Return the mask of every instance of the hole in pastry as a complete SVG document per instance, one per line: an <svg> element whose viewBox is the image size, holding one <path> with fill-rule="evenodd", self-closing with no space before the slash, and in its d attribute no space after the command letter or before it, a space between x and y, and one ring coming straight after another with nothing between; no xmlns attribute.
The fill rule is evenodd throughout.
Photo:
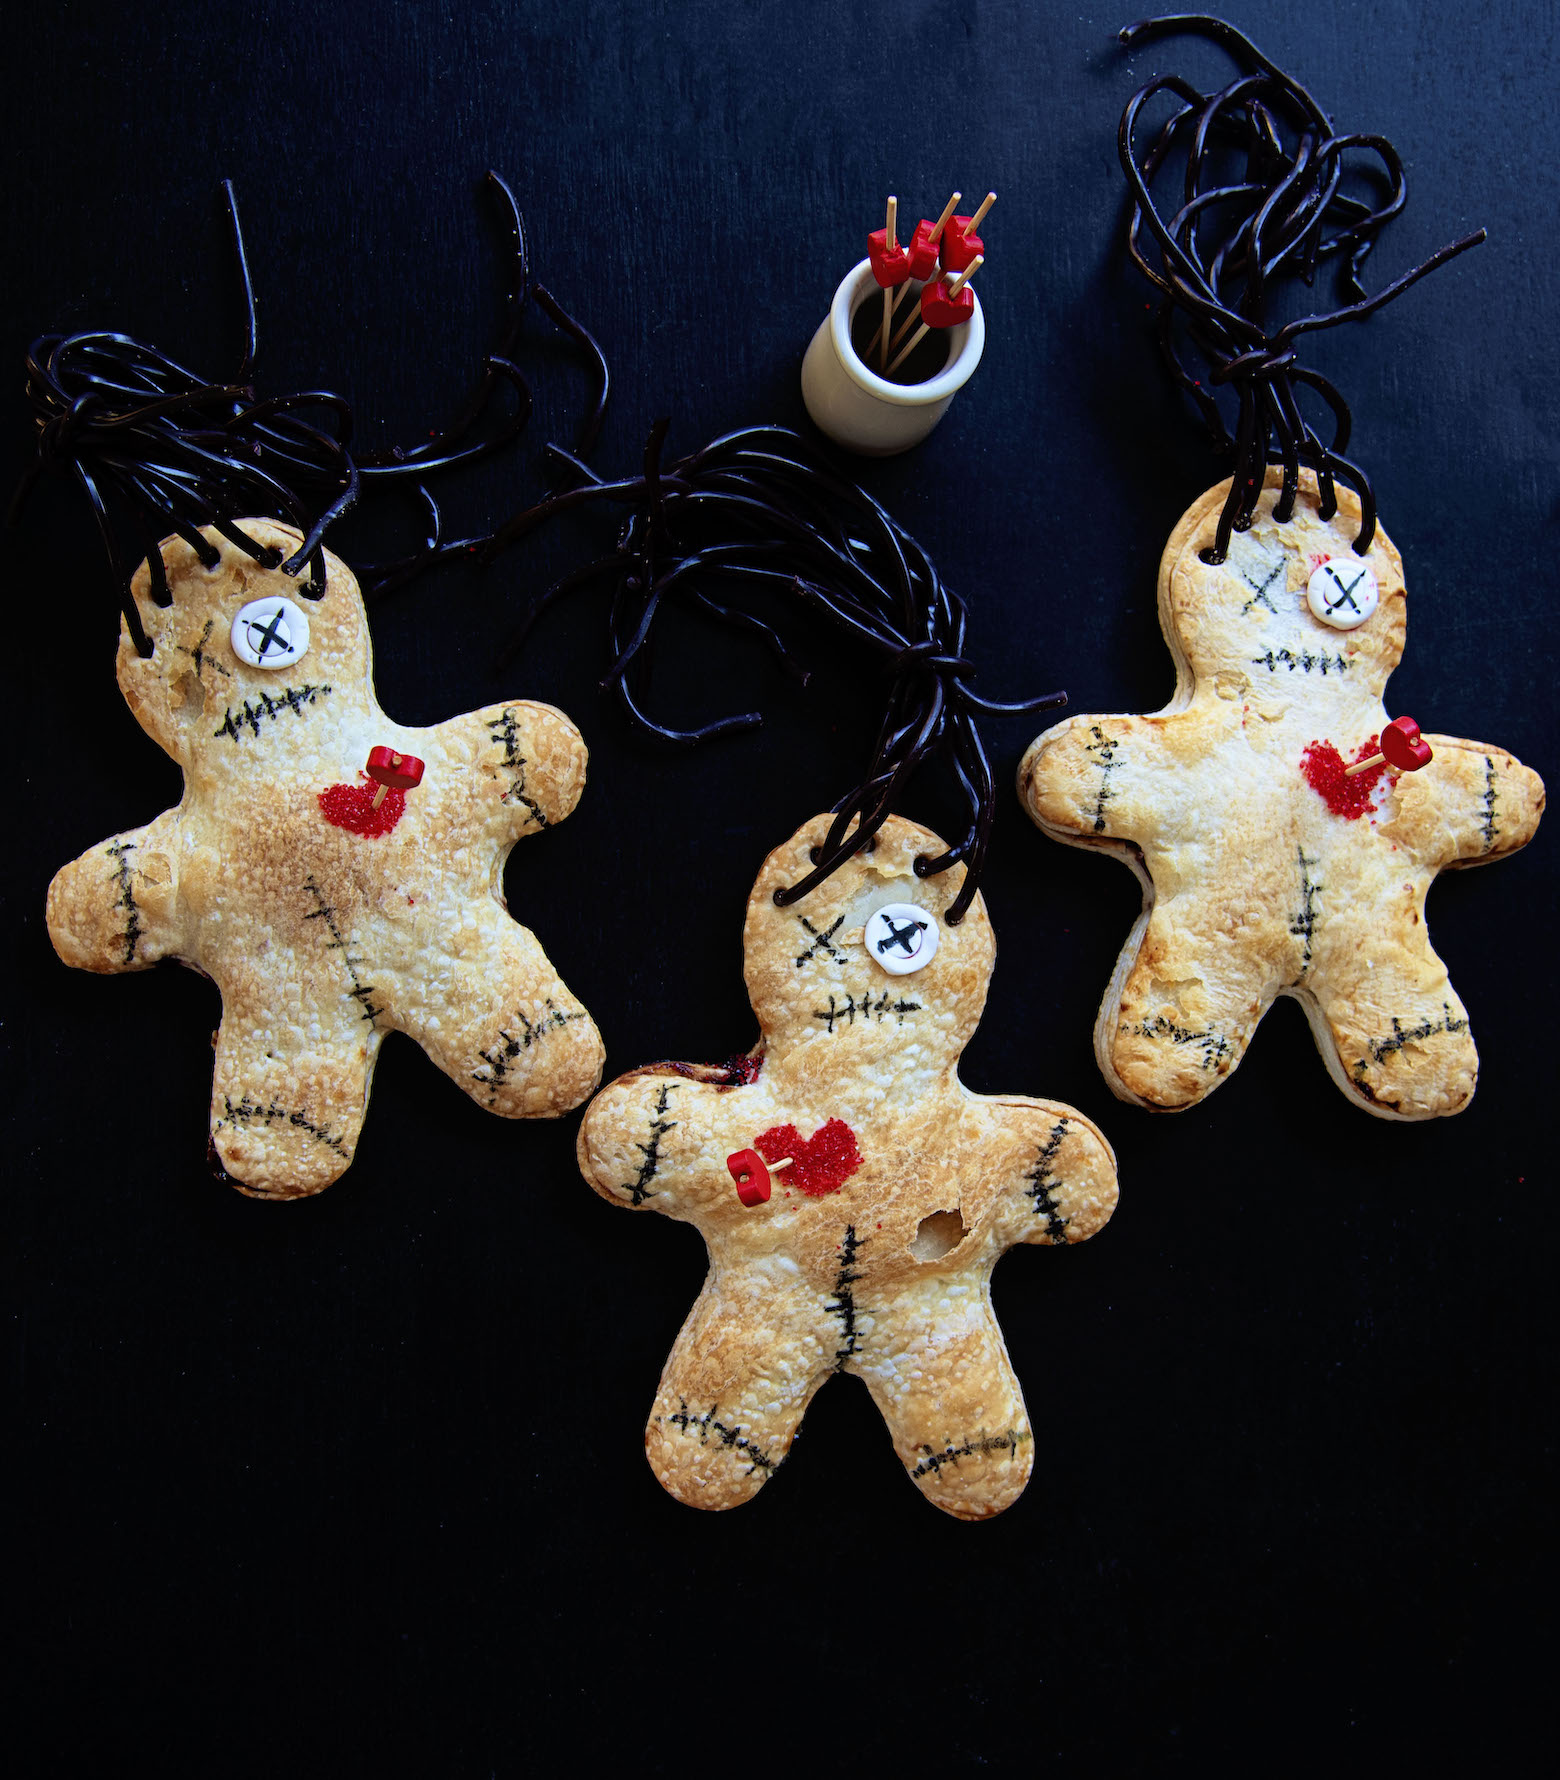
<svg viewBox="0 0 1560 1780"><path fill-rule="evenodd" d="M914 1238L910 1244L910 1252L916 1260L923 1262L934 1261L947 1255L962 1242L967 1232L960 1209L937 1211L921 1220Z"/></svg>
<svg viewBox="0 0 1560 1780"><path fill-rule="evenodd" d="M204 692L197 675L187 670L174 681L173 690L179 699L179 715L186 717L196 717L204 705Z"/></svg>

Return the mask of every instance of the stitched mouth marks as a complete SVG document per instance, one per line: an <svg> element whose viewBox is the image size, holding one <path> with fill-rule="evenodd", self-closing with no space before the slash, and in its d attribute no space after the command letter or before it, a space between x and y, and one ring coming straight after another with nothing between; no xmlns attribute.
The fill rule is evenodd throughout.
<svg viewBox="0 0 1560 1780"><path fill-rule="evenodd" d="M821 950L828 957L844 961L845 954L831 943L833 936L843 924L845 917L842 913L824 932L820 933L805 916L797 916L798 920L807 933L813 936L812 943L796 959L796 966L801 967Z"/></svg>
<svg viewBox="0 0 1560 1780"><path fill-rule="evenodd" d="M1252 659L1252 664L1265 666L1270 672L1276 672L1280 665L1285 666L1291 674L1297 668L1308 675L1313 669L1319 669L1324 679L1329 671L1344 673L1354 664L1340 653L1330 658L1324 654L1313 656L1307 649L1297 656L1286 648L1276 652L1269 650L1263 655Z"/></svg>
<svg viewBox="0 0 1560 1780"><path fill-rule="evenodd" d="M740 1427L731 1427L717 1420L717 1404L702 1416L693 1415L689 1410L687 1400L681 1398L679 1411L657 1419L668 1425L677 1426L686 1437L697 1433L701 1444L707 1445L711 1434L715 1435L722 1447L734 1450L748 1461L748 1476L757 1470L772 1474L780 1461L771 1459Z"/></svg>
<svg viewBox="0 0 1560 1780"><path fill-rule="evenodd" d="M849 1225L840 1248L841 1263L834 1285L834 1301L823 1306L827 1314L839 1316L844 1340L834 1355L833 1370L839 1372L847 1360L860 1351L857 1312L852 1286L865 1276L853 1270L854 1261L869 1239L857 1238L854 1226Z"/></svg>
<svg viewBox="0 0 1560 1780"><path fill-rule="evenodd" d="M106 855L116 860L116 868L112 876L121 891L113 906L127 910L126 928L122 939L125 947L123 962L127 965L134 962L138 942L144 930L140 918L140 912L133 895L133 876L129 855L137 849L136 843L127 840L114 843L105 848Z"/></svg>
<svg viewBox="0 0 1560 1780"><path fill-rule="evenodd" d="M319 698L331 694L331 685L309 683L300 688L284 687L276 698L265 692L259 693L259 704L252 704L246 696L242 709L236 713L229 706L222 725L212 732L214 736L228 735L236 744L247 726L255 737L260 736L262 719L273 720L284 710L290 709L300 717L304 707L315 704Z"/></svg>
<svg viewBox="0 0 1560 1780"><path fill-rule="evenodd" d="M350 978L349 996L358 1002L362 1010L361 1018L372 1025L377 1016L387 1011L373 1004L374 987L362 981L357 971L364 961L351 955L336 920L334 912L328 905L321 889L311 875L305 882L303 888L311 892L318 906L306 916L306 920L322 919L332 937L325 949L341 951L343 964Z"/></svg>
<svg viewBox="0 0 1560 1780"><path fill-rule="evenodd" d="M1095 738L1093 742L1085 744L1085 751L1096 757L1100 765L1102 775L1093 818L1093 832L1100 833L1106 829L1105 807L1116 795L1110 785L1110 777L1123 763L1116 757L1120 747L1120 739L1107 737L1098 725L1092 725L1090 733Z"/></svg>
<svg viewBox="0 0 1560 1780"><path fill-rule="evenodd" d="M472 1071L472 1079L489 1087L488 1104L492 1106L516 1058L537 1043L550 1031L560 1029L571 1021L586 1018L584 1011L559 1009L550 996L544 1002L545 1013L533 1023L521 1009L515 1011L521 1030L517 1035L506 1028L500 1028L499 1038L491 1050L478 1052L488 1069Z"/></svg>
<svg viewBox="0 0 1560 1780"><path fill-rule="evenodd" d="M1015 1457L1020 1447L1031 1442L1032 1434L1027 1428L1019 1428L994 1436L975 1436L956 1446L950 1443L940 1453L927 1444L920 1448L927 1456L910 1471L912 1479L938 1474L946 1464L958 1465L963 1458L1005 1452Z"/></svg>
<svg viewBox="0 0 1560 1780"><path fill-rule="evenodd" d="M1319 856L1309 858L1300 847L1297 852L1301 874L1303 903L1301 911L1291 919L1288 931L1303 940L1302 975L1309 969L1313 957L1314 943L1319 917L1315 902L1316 895L1326 887L1310 877L1310 868L1319 863Z"/></svg>
<svg viewBox="0 0 1560 1780"><path fill-rule="evenodd" d="M516 716L512 709L506 708L497 719L490 720L488 727L493 740L502 743L505 752L502 767L511 774L511 788L503 794L503 802L520 804L529 812L540 828L547 828L548 821L537 801L526 793L526 769L529 762L519 753L519 736Z"/></svg>
<svg viewBox="0 0 1560 1780"><path fill-rule="evenodd" d="M246 1128L257 1121L268 1126L278 1120L303 1131L343 1158L349 1158L344 1137L332 1134L318 1126L303 1112L286 1110L273 1102L269 1105L251 1101L246 1092L237 1104L224 1094L225 1116L215 1122L215 1129L220 1130L226 1125Z"/></svg>
<svg viewBox="0 0 1560 1780"><path fill-rule="evenodd" d="M1070 1121L1064 1117L1054 1125L1039 1153L1034 1167L1024 1178L1033 1184L1027 1189L1037 1213L1047 1216L1047 1235L1052 1242L1066 1241L1065 1232L1070 1220L1061 1215L1059 1195L1063 1184L1051 1174L1051 1166L1066 1136Z"/></svg>
<svg viewBox="0 0 1560 1780"><path fill-rule="evenodd" d="M677 1126L678 1121L669 1121L664 1117L669 1107L670 1084L663 1084L659 1090L654 1109L655 1117L650 1126L650 1142L636 1145L644 1157L634 1182L621 1184L617 1190L629 1195L631 1204L637 1207L650 1197L658 1196L648 1185L659 1169L661 1137Z"/></svg>
<svg viewBox="0 0 1560 1780"><path fill-rule="evenodd" d="M1391 1036L1367 1041L1372 1059L1377 1065L1409 1044L1416 1043L1437 1035L1465 1033L1471 1024L1467 1018L1457 1018L1451 1014L1449 1004L1443 1003L1443 1017L1439 1020L1424 1021L1415 1026L1405 1028L1397 1017L1393 1018ZM1369 1065L1363 1057L1355 1066L1356 1081L1361 1080Z"/></svg>
<svg viewBox="0 0 1560 1780"><path fill-rule="evenodd" d="M880 1023L892 1014L902 1026L907 1016L921 1009L922 1005L899 998L891 1000L889 992L885 991L875 1001L869 994L859 1001L850 993L841 1005L834 994L830 993L828 1009L812 1009L812 1018L825 1022L827 1032L833 1034L837 1025L853 1025L857 1018Z"/></svg>
<svg viewBox="0 0 1560 1780"><path fill-rule="evenodd" d="M1154 1038L1167 1037L1177 1046L1189 1045L1201 1047L1201 1067L1210 1073L1227 1057L1233 1054L1233 1047L1227 1038L1213 1029L1194 1031L1180 1026L1166 1016L1161 1015L1150 1019L1122 1027L1127 1034Z"/></svg>

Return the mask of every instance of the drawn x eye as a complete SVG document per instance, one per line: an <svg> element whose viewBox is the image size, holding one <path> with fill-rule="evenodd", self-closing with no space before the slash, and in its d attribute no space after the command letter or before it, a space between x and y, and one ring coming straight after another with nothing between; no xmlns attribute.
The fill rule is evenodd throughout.
<svg viewBox="0 0 1560 1780"><path fill-rule="evenodd" d="M240 609L233 620L231 638L234 653L247 665L267 670L284 668L296 662L307 652L309 645L309 622L303 611L291 600L280 595L249 602Z"/></svg>
<svg viewBox="0 0 1560 1780"><path fill-rule="evenodd" d="M908 974L924 968L936 953L940 936L936 919L923 909L907 904L888 904L875 910L864 925L863 942L870 958L890 975Z"/></svg>
<svg viewBox="0 0 1560 1780"><path fill-rule="evenodd" d="M1307 604L1312 614L1323 623L1341 630L1351 630L1365 623L1377 609L1379 596L1376 578L1370 565L1352 554L1325 559L1311 574L1307 588Z"/></svg>

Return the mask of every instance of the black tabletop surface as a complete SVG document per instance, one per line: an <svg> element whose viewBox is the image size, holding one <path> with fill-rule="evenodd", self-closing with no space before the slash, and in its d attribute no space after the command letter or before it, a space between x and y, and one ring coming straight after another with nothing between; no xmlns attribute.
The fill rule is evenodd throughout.
<svg viewBox="0 0 1560 1780"><path fill-rule="evenodd" d="M114 597L80 496L46 481L7 536L6 1110L8 1741L39 1772L523 1774L532 1761L766 1772L790 1763L1157 1773L1180 1759L1279 1773L1302 1755L1508 1754L1537 1723L1554 1481L1549 1330L1554 841L1435 887L1432 932L1470 1013L1483 1064L1478 1096L1459 1118L1396 1126L1362 1115L1329 1084L1298 1007L1280 1003L1227 1086L1184 1116L1157 1118L1114 1101L1092 1058L1093 1014L1140 896L1127 871L1043 838L1008 788L1034 719L985 726L1002 790L985 894L1002 949L985 1019L963 1063L970 1088L1065 1099L1102 1125L1120 1160L1118 1215L1080 1249L1021 1249L999 1266L994 1296L1036 1430L1034 1481L999 1521L960 1525L918 1499L858 1383L829 1384L785 1467L752 1505L714 1517L677 1505L644 1465L641 1434L664 1357L705 1271L692 1229L604 1205L575 1170L577 1119L513 1124L486 1115L401 1037L386 1045L356 1163L329 1192L299 1205L254 1203L213 1180L205 1156L216 990L188 970L103 978L65 969L48 944L43 893L63 861L177 801L178 772L138 729L113 684ZM1124 262L1116 124L1127 94L1160 68L1212 80L1230 64L1191 40L1122 53L1118 13L1046 3L377 5L171 0L157 8L12 7L1 471L12 486L32 450L20 364L41 331L123 328L216 375L237 357L241 324L218 192L232 178L251 241L263 390L342 389L367 441L422 437L448 413L500 326L501 244L479 182L500 169L527 213L536 272L601 338L614 376L598 468L627 472L660 415L673 453L758 420L802 426L799 357L891 189L912 217L989 186L986 360L924 448L854 467L968 598L982 691L1017 698L1064 684L1076 711L1154 710L1174 685L1153 604L1158 555L1181 510L1223 472L1154 358L1141 282ZM1355 444L1406 566L1414 620L1390 701L1434 730L1498 742L1553 778L1560 388L1555 356L1560 54L1553 7L1241 2L1233 17L1353 129L1387 133L1407 163L1411 199L1371 263L1378 283L1481 224L1489 242L1312 354L1354 404ZM378 694L392 716L423 725L515 693L559 704L590 743L590 782L572 819L515 849L507 894L605 1033L609 1077L653 1057L722 1057L753 1042L739 954L743 905L764 854L853 783L875 726L863 660L793 626L820 673L803 693L745 641L675 616L656 667L655 708L678 718L761 706L765 729L687 754L643 741L603 693L605 596L557 608L507 670L496 665L530 595L601 547L610 527L571 519L480 573L460 564L389 597L374 613ZM542 491L541 443L572 437L585 377L539 316L522 349L538 409L519 447L443 490L452 526L487 527ZM389 556L416 541L414 506L385 497L339 529L347 560ZM948 785L925 773L904 813L950 824Z"/></svg>

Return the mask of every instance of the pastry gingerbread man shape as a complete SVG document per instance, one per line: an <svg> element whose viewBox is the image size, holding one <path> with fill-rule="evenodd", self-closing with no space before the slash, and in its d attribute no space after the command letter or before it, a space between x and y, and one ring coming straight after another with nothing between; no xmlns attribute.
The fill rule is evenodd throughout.
<svg viewBox="0 0 1560 1780"><path fill-rule="evenodd" d="M599 1093L584 1118L577 1151L585 1177L604 1198L694 1223L710 1250L709 1277L668 1359L646 1434L648 1458L662 1485L682 1502L716 1510L750 1499L785 1458L810 1398L833 1372L862 1377L889 1426L899 1458L928 1500L963 1519L994 1515L1018 1498L1032 1467L1032 1432L990 1300L991 1269L1012 1244L1080 1242L1106 1222L1117 1199L1114 1156L1095 1126L1069 1106L1026 1098L975 1096L960 1083L956 1068L985 1002L996 946L980 897L957 927L943 920L964 868L921 880L914 860L945 850L932 833L891 818L866 850L790 908L776 906L774 892L803 876L831 818L817 817L768 858L749 900L744 937L746 984L763 1034L754 1052L724 1070L656 1063L622 1078ZM771 1165L769 1198L745 1206L736 1186L759 1152Z"/></svg>
<svg viewBox="0 0 1560 1780"><path fill-rule="evenodd" d="M550 706L506 702L418 731L391 723L374 700L367 618L354 576L328 552L326 593L312 601L293 578L263 568L212 530L222 560L209 572L180 539L161 546L173 601L154 605L144 564L134 585L154 651L144 660L122 630L117 662L119 686L142 727L184 770L185 792L179 807L90 849L57 875L48 892L48 931L66 963L97 971L137 970L174 957L210 975L222 994L210 1122L215 1152L242 1192L271 1199L317 1193L349 1166L364 1116L377 1051L387 1030L407 1031L481 1105L508 1117L557 1116L578 1104L598 1081L604 1052L594 1025L557 976L534 936L508 916L501 895L502 865L515 839L568 816L582 791L587 753L574 725ZM423 764L416 788L383 791L362 770L376 748ZM286 555L298 546L298 533L267 521L243 521L249 536Z"/></svg>
<svg viewBox="0 0 1560 1780"><path fill-rule="evenodd" d="M1272 469L1250 530L1236 535L1224 565L1204 562L1230 484L1211 489L1180 520L1161 558L1160 623L1177 665L1177 692L1163 711L1147 716L1079 716L1040 735L1020 764L1019 791L1036 823L1056 839L1115 852L1135 869L1144 887L1144 910L1122 950L1095 1027L1096 1057L1114 1092L1137 1105L1176 1110L1196 1104L1234 1070L1266 1008L1282 993L1300 1000L1332 1077L1354 1103L1383 1118L1418 1119L1460 1111L1474 1092L1478 1061L1466 1014L1425 931L1425 897L1438 870L1501 859L1533 837L1544 803L1542 781L1500 747L1432 734L1430 764L1403 774L1381 764L1350 778L1345 765L1377 756L1386 681L1403 653L1407 609L1400 555L1380 529L1366 558L1355 554L1358 500L1340 487L1338 513L1324 522L1309 471L1291 521L1272 519L1281 471Z"/></svg>

